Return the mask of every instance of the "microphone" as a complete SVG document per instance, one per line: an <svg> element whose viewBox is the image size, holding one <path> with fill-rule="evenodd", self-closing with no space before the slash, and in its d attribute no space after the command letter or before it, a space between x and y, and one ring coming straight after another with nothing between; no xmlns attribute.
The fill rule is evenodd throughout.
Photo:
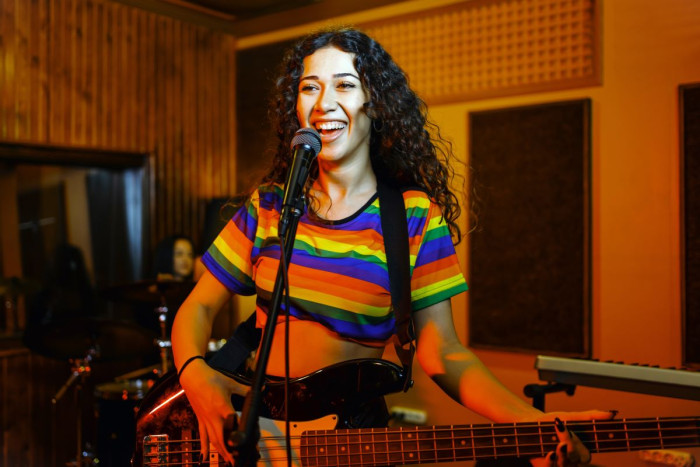
<svg viewBox="0 0 700 467"><path fill-rule="evenodd" d="M301 208L300 203L303 189L308 177L311 164L321 149L321 140L320 136L316 130L312 128L300 128L295 134L291 142L291 148L293 152L292 164L289 170L284 193L282 207L278 229L280 238L284 238L289 227L290 217L293 213L297 216L301 216Z"/></svg>

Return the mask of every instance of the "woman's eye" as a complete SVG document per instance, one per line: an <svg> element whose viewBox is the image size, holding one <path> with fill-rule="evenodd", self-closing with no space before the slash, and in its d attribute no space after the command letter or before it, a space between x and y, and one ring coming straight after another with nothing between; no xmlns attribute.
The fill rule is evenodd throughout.
<svg viewBox="0 0 700 467"><path fill-rule="evenodd" d="M302 92L306 92L315 90L315 86L308 84L304 85L302 85L300 89Z"/></svg>
<svg viewBox="0 0 700 467"><path fill-rule="evenodd" d="M350 82L343 82L339 83L338 87L343 88L354 88L355 86L355 84Z"/></svg>

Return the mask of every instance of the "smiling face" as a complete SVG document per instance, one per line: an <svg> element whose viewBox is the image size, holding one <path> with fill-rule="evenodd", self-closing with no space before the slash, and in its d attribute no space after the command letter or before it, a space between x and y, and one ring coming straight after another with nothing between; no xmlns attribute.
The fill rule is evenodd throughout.
<svg viewBox="0 0 700 467"><path fill-rule="evenodd" d="M371 126L371 120L364 111L364 104L369 100L367 92L363 87L353 62L353 55L333 47L323 47L307 57L303 60L304 71L300 80L297 102L297 116L301 127L313 127L320 133L322 141L322 149L318 156L320 163L327 162L339 163L360 158L369 158L369 146Z"/></svg>

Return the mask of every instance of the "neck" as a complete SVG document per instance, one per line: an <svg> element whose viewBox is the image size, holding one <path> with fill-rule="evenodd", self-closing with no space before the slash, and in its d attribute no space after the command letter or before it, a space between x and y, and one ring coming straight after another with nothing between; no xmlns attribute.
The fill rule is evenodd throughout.
<svg viewBox="0 0 700 467"><path fill-rule="evenodd" d="M336 167L332 171L323 166L319 172L319 176L314 183L315 196L318 202L315 210L320 217L330 220L337 220L345 218L354 213L376 193L377 180L368 160L366 165Z"/></svg>
<svg viewBox="0 0 700 467"><path fill-rule="evenodd" d="M358 160L351 164L335 165L325 163L320 166L319 175L314 184L314 189L321 194L322 197L328 198L333 202L341 202L345 199L351 198L355 196L363 196L368 193L373 194L376 190L377 180L368 158L362 160Z"/></svg>

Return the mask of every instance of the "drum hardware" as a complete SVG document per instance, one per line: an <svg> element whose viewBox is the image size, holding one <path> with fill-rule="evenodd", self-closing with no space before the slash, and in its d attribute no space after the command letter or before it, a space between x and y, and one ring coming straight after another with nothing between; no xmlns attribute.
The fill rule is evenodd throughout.
<svg viewBox="0 0 700 467"><path fill-rule="evenodd" d="M159 368L160 364L156 364L143 368L138 369L115 377L114 382L121 382L139 378L140 377L145 377L149 375L156 378L160 376Z"/></svg>
<svg viewBox="0 0 700 467"><path fill-rule="evenodd" d="M94 346L89 348L83 358L70 359L71 367L71 374L67 380L52 398L52 406L55 407L65 394L69 388L75 385L76 415L76 447L77 447L75 463L68 463L67 465L73 464L77 467L81 467L86 461L89 466L94 456L83 448L83 435L82 418L83 412L81 402L82 389L85 382L89 377L91 373L91 365L93 360L99 356L99 350Z"/></svg>
<svg viewBox="0 0 700 467"><path fill-rule="evenodd" d="M169 364L170 360L169 355L169 350L171 347L171 342L167 338L167 324L168 308L165 302L165 298L163 295L161 306L156 307L155 311L158 315L158 319L161 333L160 338L156 342L159 349L161 362L161 375L165 374L169 369Z"/></svg>
<svg viewBox="0 0 700 467"><path fill-rule="evenodd" d="M194 287L195 283L191 281L180 281L174 280L163 279L159 280L144 280L133 283L114 286L104 289L101 293L107 300L136 303L151 305L155 307L163 306L164 304L182 301Z"/></svg>
<svg viewBox="0 0 700 467"><path fill-rule="evenodd" d="M94 394L97 402L97 448L99 467L121 467L128 466L136 443L136 413L145 395L155 383L156 379L142 379L138 378L104 383L96 386ZM151 377L155 375L151 371Z"/></svg>
<svg viewBox="0 0 700 467"><path fill-rule="evenodd" d="M191 281L184 281L168 279L161 279L157 280L145 280L134 283L110 287L103 291L103 296L109 300L144 304L154 306L154 311L157 315L160 334L159 338L154 341L159 351L160 359L160 369L161 375L168 372L171 362L170 353L171 343L169 339L167 326L169 311L168 304L181 303L194 287L195 283Z"/></svg>

